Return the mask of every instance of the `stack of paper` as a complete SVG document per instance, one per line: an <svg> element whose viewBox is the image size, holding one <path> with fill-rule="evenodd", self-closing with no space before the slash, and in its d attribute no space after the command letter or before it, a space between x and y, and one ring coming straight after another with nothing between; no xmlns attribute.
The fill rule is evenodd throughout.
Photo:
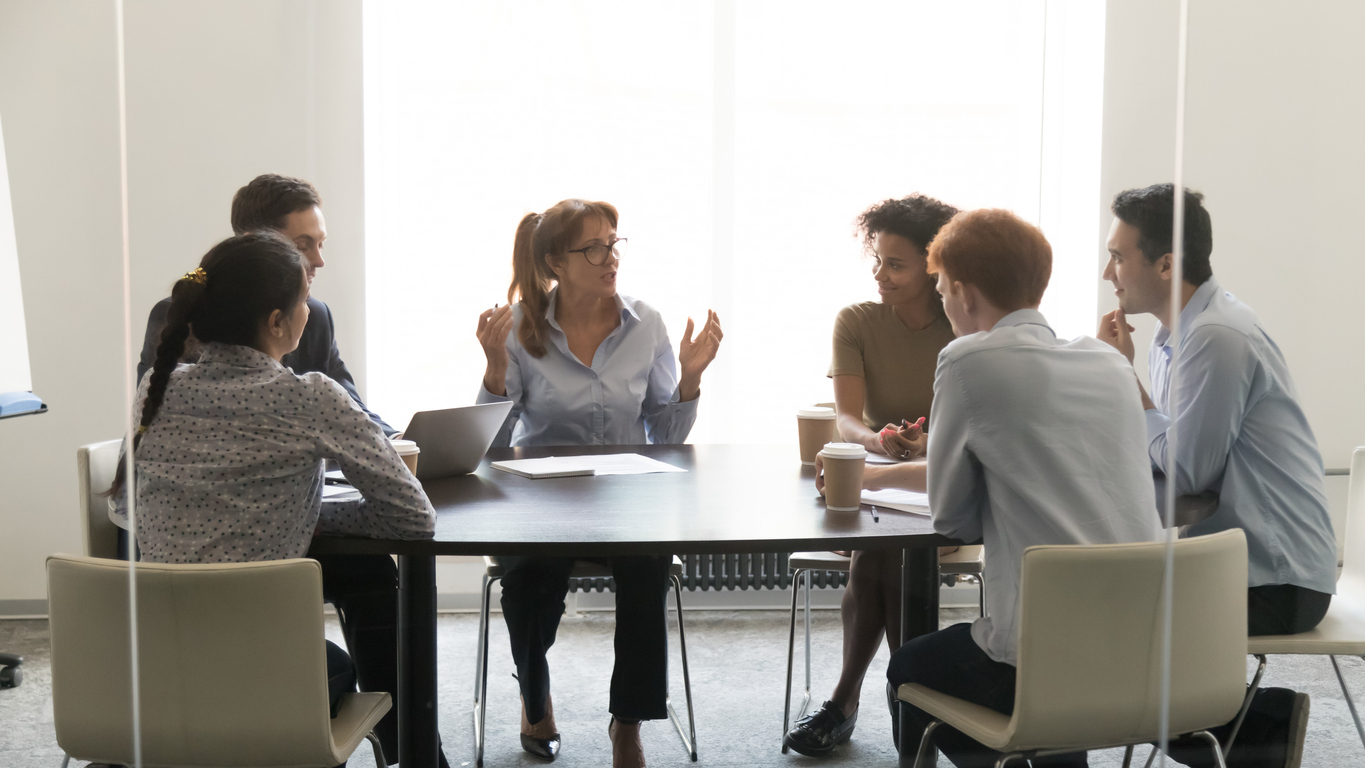
<svg viewBox="0 0 1365 768"><path fill-rule="evenodd" d="M862 503L890 509L926 515L930 513L928 506L929 502L927 494L913 491L897 489L882 489L877 491L863 490L861 499Z"/></svg>
<svg viewBox="0 0 1365 768"><path fill-rule="evenodd" d="M675 472L686 472L687 470L634 453L554 457L491 462L491 466L496 469L534 479L589 475L612 475Z"/></svg>

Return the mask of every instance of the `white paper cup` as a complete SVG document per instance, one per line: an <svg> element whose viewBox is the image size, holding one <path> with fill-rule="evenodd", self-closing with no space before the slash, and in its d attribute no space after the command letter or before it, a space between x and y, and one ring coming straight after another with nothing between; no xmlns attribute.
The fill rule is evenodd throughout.
<svg viewBox="0 0 1365 768"><path fill-rule="evenodd" d="M398 439L399 440L391 440L391 444L407 466L410 472L415 474L420 453L420 448L414 441Z"/></svg>
<svg viewBox="0 0 1365 768"><path fill-rule="evenodd" d="M823 460L824 484L824 493L827 510L838 512L858 512L861 501L862 481L867 453L866 449L861 445L852 443L828 443L817 453Z"/></svg>

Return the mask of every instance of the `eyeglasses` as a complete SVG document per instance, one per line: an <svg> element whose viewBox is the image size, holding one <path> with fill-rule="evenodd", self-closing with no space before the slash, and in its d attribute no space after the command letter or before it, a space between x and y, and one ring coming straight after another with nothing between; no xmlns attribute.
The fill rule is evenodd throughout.
<svg viewBox="0 0 1365 768"><path fill-rule="evenodd" d="M601 266L607 263L609 255L619 260L623 257L627 244L627 238L614 239L609 245L591 245L583 248L566 251L566 253L581 253L589 264L595 266Z"/></svg>

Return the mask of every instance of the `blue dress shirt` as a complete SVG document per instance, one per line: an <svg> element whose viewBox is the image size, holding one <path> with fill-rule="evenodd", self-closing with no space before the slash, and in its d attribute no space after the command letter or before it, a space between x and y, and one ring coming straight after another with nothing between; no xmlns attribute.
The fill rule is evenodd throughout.
<svg viewBox="0 0 1365 768"><path fill-rule="evenodd" d="M928 449L928 492L935 531L963 541L984 540L986 616L973 622L972 638L993 660L1017 664L1019 586L1023 551L1033 545L1124 543L1154 541L1161 535L1151 471L1145 459L1146 440L1137 382L1127 361L1112 348L1091 337L1060 341L1037 309L1022 309L1003 317L991 331L963 336L948 344L938 356Z"/></svg>
<svg viewBox="0 0 1365 768"><path fill-rule="evenodd" d="M1175 392L1171 386L1172 332L1159 323L1148 356L1156 409L1146 411L1151 465L1175 479L1177 495L1218 491L1221 505L1214 515L1189 527L1186 535L1203 535L1239 527L1247 536L1250 587L1288 583L1328 594L1334 593L1337 557L1334 535L1326 501L1323 463L1314 435L1300 406L1285 359L1252 310L1210 279L1198 288L1180 315L1179 367ZM1176 414L1176 454L1173 467L1166 447L1172 412Z"/></svg>
<svg viewBox="0 0 1365 768"><path fill-rule="evenodd" d="M544 357L535 358L521 345L517 331L523 318L520 302L512 308L514 326L506 343L510 360L505 380L506 396L493 395L481 385L477 403L511 401L514 405L493 443L493 447L520 446L640 444L683 444L696 418L698 398L680 403L674 356L662 318L656 310L641 301L618 295L615 299L622 320L597 349L590 367L574 357L555 315L557 287L551 291L545 315L549 326Z"/></svg>

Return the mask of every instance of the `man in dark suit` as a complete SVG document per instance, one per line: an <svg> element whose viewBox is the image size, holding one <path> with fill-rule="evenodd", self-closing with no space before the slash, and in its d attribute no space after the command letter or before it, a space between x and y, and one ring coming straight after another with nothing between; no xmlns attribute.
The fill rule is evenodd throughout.
<svg viewBox="0 0 1365 768"><path fill-rule="evenodd" d="M274 174L263 174L237 191L232 203L231 222L235 234L268 229L276 230L292 240L305 257L310 285L318 269L326 265L322 253L327 234L318 191L307 181ZM310 314L297 349L283 357L282 363L296 373L321 372L341 384L364 412L392 438L398 431L365 406L338 350L330 307L310 295L308 302ZM149 316L137 374L139 379L153 366L160 337L170 305L170 298L156 303ZM197 357L197 352L192 349L187 358Z"/></svg>
<svg viewBox="0 0 1365 768"><path fill-rule="evenodd" d="M322 567L324 599L336 606L361 691L386 691L397 700L397 571L389 555L328 555L314 557ZM280 232L293 242L305 256L310 286L317 270L326 264L321 254L327 234L318 191L305 180L265 173L238 190L232 201L231 222L235 234L271 229ZM296 373L321 372L341 384L365 413L392 438L397 432L364 405L337 348L331 311L320 299L308 298L310 314L297 349L281 360ZM160 301L150 313L138 374L139 378L152 367L170 304L170 298ZM396 705L375 728L389 763L398 761ZM449 768L444 753L439 753L441 768ZM198 353L192 347L185 357L196 360Z"/></svg>

